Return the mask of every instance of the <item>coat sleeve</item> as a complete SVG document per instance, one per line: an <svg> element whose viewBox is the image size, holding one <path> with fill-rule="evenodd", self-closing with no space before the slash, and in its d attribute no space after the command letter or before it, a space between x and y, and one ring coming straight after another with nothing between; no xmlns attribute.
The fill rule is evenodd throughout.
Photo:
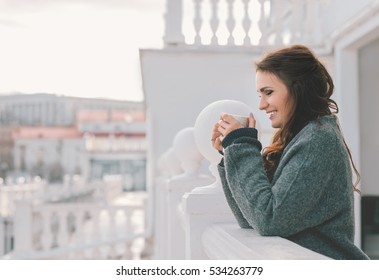
<svg viewBox="0 0 379 280"><path fill-rule="evenodd" d="M224 163L222 163L218 165L218 171L220 176L223 189L227 202L232 211L232 212L241 228L251 228L251 227L247 221L243 216L243 215L234 198L231 192L230 188L226 179L225 170L223 164Z"/></svg>
<svg viewBox="0 0 379 280"><path fill-rule="evenodd" d="M328 213L327 207L321 207L321 200L325 198L325 189L332 175L333 169L338 162L338 157L333 156L333 144L326 148L316 140L308 141L301 141L282 156L281 163L282 167L273 185L268 180L263 166L263 162L260 152L248 137L241 137L226 148L224 152L225 176L231 195L241 212L247 223L263 235L273 235L287 237L319 224L331 217L332 213Z"/></svg>

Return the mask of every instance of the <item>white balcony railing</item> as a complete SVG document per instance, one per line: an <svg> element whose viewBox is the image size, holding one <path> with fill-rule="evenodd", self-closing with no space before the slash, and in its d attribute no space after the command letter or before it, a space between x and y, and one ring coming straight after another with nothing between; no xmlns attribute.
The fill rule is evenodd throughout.
<svg viewBox="0 0 379 280"><path fill-rule="evenodd" d="M128 259L133 258L132 249L133 243L140 237L144 236L144 205L135 205L131 206L98 204L90 203L46 204L36 205L26 200L17 202L14 224L14 235L15 245L14 250L5 258L18 259Z"/></svg>
<svg viewBox="0 0 379 280"><path fill-rule="evenodd" d="M48 186L44 184L37 185L9 186L1 188L2 211L0 217L0 257L7 259L113 259L120 258L125 259L138 258L142 250L136 252L135 247L142 248L143 238L146 234L144 222L146 202L146 198L143 193L123 194L121 178L117 176L107 176L103 180L85 184L77 178L72 180L66 180L63 185Z"/></svg>
<svg viewBox="0 0 379 280"><path fill-rule="evenodd" d="M247 114L253 111L246 104L237 101L225 100L214 102L202 110L192 128L185 128L178 132L174 140L174 144L159 160L160 177L156 178L155 195L155 204L157 208L155 214L155 253L154 258L159 259L328 259L327 257L311 251L283 238L261 236L255 231L251 229L241 229L237 224L225 199L216 167L222 156L212 148L210 140L212 128L222 112L228 112L234 114ZM211 177L203 175L199 172L204 157L210 164Z"/></svg>
<svg viewBox="0 0 379 280"><path fill-rule="evenodd" d="M199 46L241 46L248 47L255 46L280 45L292 43L301 43L315 45L321 45L322 25L320 18L322 1L283 0L279 1L271 0L167 0L166 5L164 42L166 46L190 45Z"/></svg>

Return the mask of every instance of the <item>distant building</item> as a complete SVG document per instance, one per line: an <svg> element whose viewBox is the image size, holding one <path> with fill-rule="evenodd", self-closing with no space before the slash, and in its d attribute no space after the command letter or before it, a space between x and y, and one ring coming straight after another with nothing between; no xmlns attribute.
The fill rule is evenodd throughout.
<svg viewBox="0 0 379 280"><path fill-rule="evenodd" d="M124 189L129 190L145 189L146 157L146 136L144 107L142 102L135 102L100 99L90 99L41 94L26 95L18 94L16 95L0 96L0 128L2 133L0 139L0 171L2 176L40 176L52 182L62 181L65 175L80 175L89 181L101 178L106 175L122 174L124 181Z"/></svg>
<svg viewBox="0 0 379 280"><path fill-rule="evenodd" d="M123 111L134 115L142 112L143 116L143 102L124 101L107 99L96 99L73 97L50 94L39 93L37 94L13 94L0 96L0 125L7 125L32 126L71 126L75 125L76 119L79 111L84 110L88 110L93 111L98 110L114 112L117 111Z"/></svg>

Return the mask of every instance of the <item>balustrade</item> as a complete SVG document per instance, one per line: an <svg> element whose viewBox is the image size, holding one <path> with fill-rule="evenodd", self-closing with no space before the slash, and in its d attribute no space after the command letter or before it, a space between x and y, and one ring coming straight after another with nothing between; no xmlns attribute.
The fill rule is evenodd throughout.
<svg viewBox="0 0 379 280"><path fill-rule="evenodd" d="M145 201L141 206L139 198L130 206L126 206L117 200L122 193L122 184L120 176L106 176L103 180L86 184L78 177L66 177L63 184L47 185L42 181L31 184L25 183L21 185L9 186L1 186L0 191L1 212L0 219L0 240L1 244L0 255L8 254L7 257L14 258L72 258L76 259L89 258L95 259L106 258L133 258L131 249L137 241L141 243L140 237L146 233L143 225L144 221ZM93 195L93 203L84 203L83 198ZM71 201L71 203L61 203L65 201ZM82 203L76 203L80 199Z"/></svg>
<svg viewBox="0 0 379 280"><path fill-rule="evenodd" d="M81 203L77 204L47 204L35 205L27 201L18 201L15 219L15 248L11 255L12 258L33 259L61 258L66 259L105 259L132 258L131 248L135 239L144 235L143 217L144 205L135 205L131 206Z"/></svg>
<svg viewBox="0 0 379 280"><path fill-rule="evenodd" d="M186 45L202 46L206 45L213 46L241 46L245 47L275 45L280 45L292 43L297 43L321 45L322 22L319 20L321 11L319 1L283 0L279 1L271 0L167 0L166 5L164 42L167 47L171 46Z"/></svg>

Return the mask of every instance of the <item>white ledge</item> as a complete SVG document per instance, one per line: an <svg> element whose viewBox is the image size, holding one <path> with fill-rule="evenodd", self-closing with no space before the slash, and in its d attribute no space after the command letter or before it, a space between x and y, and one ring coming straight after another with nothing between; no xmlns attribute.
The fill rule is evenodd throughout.
<svg viewBox="0 0 379 280"><path fill-rule="evenodd" d="M202 236L202 242L204 251L210 259L221 260L279 260L315 260L330 259L330 258L320 254L298 245L286 239L279 237L260 236L254 229L242 229L236 224L229 223L227 224L214 224L206 229Z"/></svg>

